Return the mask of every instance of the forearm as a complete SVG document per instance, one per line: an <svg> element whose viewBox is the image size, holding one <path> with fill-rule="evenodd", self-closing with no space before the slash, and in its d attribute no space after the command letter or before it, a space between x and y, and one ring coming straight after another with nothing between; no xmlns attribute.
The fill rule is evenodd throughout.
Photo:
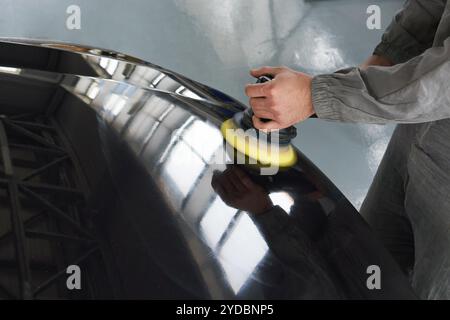
<svg viewBox="0 0 450 320"><path fill-rule="evenodd" d="M450 95L448 75L450 74L450 38L442 46L429 49L421 55L401 64L391 67L376 67L370 66L365 70L358 68L352 68L344 72L314 77L312 84L312 98L315 112L319 118L330 120L349 122L382 123L394 122L399 123L417 123L450 118Z"/></svg>

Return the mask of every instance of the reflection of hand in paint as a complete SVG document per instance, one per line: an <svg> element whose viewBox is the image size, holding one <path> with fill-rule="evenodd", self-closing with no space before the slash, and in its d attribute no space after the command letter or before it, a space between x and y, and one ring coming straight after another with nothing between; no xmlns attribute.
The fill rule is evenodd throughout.
<svg viewBox="0 0 450 320"><path fill-rule="evenodd" d="M264 188L259 185L254 183L247 174L236 166L230 166L223 172L214 172L211 184L213 188L225 203L230 206L240 210L246 211L253 214L260 214L265 212L272 208L273 205L268 194Z"/></svg>

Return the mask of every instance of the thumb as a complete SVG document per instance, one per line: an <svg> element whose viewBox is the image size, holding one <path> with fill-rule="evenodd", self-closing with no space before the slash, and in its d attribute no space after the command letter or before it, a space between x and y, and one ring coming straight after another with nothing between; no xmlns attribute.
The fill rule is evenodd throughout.
<svg viewBox="0 0 450 320"><path fill-rule="evenodd" d="M283 70L283 68L281 67L271 67L265 66L267 67L263 67L250 70L250 74L254 77L260 77L264 75L270 75L275 76Z"/></svg>
<svg viewBox="0 0 450 320"><path fill-rule="evenodd" d="M276 130L281 128L280 124L273 120L266 122L261 121L261 119L255 116L252 117L254 127L257 129L267 131Z"/></svg>

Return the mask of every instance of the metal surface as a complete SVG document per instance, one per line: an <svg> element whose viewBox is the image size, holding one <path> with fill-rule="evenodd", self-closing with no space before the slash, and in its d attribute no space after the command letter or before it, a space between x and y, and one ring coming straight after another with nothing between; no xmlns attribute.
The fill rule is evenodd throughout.
<svg viewBox="0 0 450 320"><path fill-rule="evenodd" d="M287 256L294 256L295 264L278 251L246 213L229 207L210 188L213 171L226 169L227 152L219 127L222 122L246 107L220 92L175 73L131 57L103 50L49 43L0 43L0 88L13 88L3 90L0 110L6 118L27 112L39 113L45 121L28 125L39 132L56 122L61 129L61 136L74 152L68 157L77 163L76 176L85 181L81 191L85 196L87 209L81 216L93 232L111 281L110 285L115 297L136 298L287 298L414 298L407 279L352 206L332 183L298 150L298 164L271 177L260 176L247 167L254 181L264 186L269 191L274 203L280 205L307 236L297 243L315 253L310 256L295 256L294 248L286 247ZM31 180L41 172L65 162L60 153L52 160L28 173L19 190L40 203L53 215L61 218L62 211L32 189ZM23 123L21 129L11 126L13 130L37 142L34 150L47 149L62 151L63 147L54 148L50 139L23 130ZM367 286L367 266L379 265L382 271L383 287L379 290L369 290ZM50 229L38 233L25 233L29 240L30 236L89 240L86 234L55 235ZM43 185L37 189L73 195L74 189ZM51 279L62 276L60 267ZM47 282L32 289L37 293ZM92 250L85 247L85 256Z"/></svg>

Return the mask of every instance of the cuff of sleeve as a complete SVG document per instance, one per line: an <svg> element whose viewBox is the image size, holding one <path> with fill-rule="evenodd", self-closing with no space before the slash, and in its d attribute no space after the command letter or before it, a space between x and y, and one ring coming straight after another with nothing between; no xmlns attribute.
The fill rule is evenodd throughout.
<svg viewBox="0 0 450 320"><path fill-rule="evenodd" d="M330 120L339 120L339 113L333 108L331 94L329 89L330 87L330 77L326 75L315 76L312 80L312 101L314 110L318 118Z"/></svg>

